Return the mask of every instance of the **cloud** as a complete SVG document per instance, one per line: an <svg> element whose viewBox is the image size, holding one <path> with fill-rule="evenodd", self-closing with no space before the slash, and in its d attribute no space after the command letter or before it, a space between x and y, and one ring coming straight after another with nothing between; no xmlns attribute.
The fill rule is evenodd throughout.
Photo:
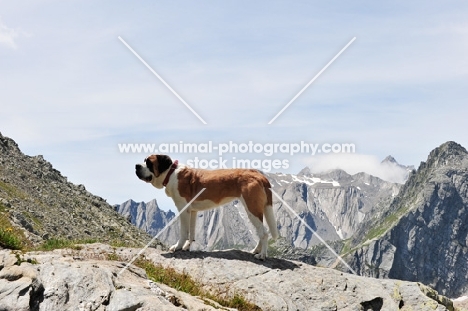
<svg viewBox="0 0 468 311"><path fill-rule="evenodd" d="M17 45L15 41L15 40L18 36L22 34L23 33L19 30L14 29L10 28L5 25L0 21L0 44L7 46L8 48L17 49Z"/></svg>
<svg viewBox="0 0 468 311"><path fill-rule="evenodd" d="M334 169L341 169L350 174L354 174L364 172L390 182L401 183L405 182L409 171L396 163L382 162L375 155L355 154L334 154L332 155L322 155L307 159L306 162L313 173L319 173Z"/></svg>

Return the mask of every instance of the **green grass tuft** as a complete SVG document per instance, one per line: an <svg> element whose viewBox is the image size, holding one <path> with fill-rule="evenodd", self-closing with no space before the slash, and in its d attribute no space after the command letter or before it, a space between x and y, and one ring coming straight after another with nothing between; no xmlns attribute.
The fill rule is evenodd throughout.
<svg viewBox="0 0 468 311"><path fill-rule="evenodd" d="M25 199L27 196L24 192L13 185L2 181L0 181L0 188L4 191L6 192L9 197L14 198Z"/></svg>
<svg viewBox="0 0 468 311"><path fill-rule="evenodd" d="M115 249L113 253L110 253L106 255L107 260L114 261L120 261L120 259L119 254L118 256L115 252Z"/></svg>
<svg viewBox="0 0 468 311"><path fill-rule="evenodd" d="M42 244L37 247L37 250L47 251L51 251L56 249L71 248L75 247L75 245L74 241L70 240L60 239L51 239L47 240Z"/></svg>
<svg viewBox="0 0 468 311"><path fill-rule="evenodd" d="M146 272L148 276L152 281L165 284L177 290L188 293L193 296L199 296L209 304L208 299L217 303L222 306L232 308L236 308L240 311L255 311L262 310L257 306L249 302L239 293L235 293L234 295L222 294L213 294L203 289L202 285L194 280L187 274L178 272L174 269L169 267L164 267L161 265L154 265L151 261L142 259L137 259L134 264L139 267L143 268Z"/></svg>
<svg viewBox="0 0 468 311"><path fill-rule="evenodd" d="M214 298L207 297L215 301L224 307L235 308L241 311L253 311L262 310L259 307L247 301L241 294L237 293L235 293L232 297L225 299L227 298L222 298L218 297Z"/></svg>
<svg viewBox="0 0 468 311"><path fill-rule="evenodd" d="M0 246L3 248L11 249L15 250L19 250L23 248L23 245L22 240L17 234L13 232L11 228L0 228Z"/></svg>
<svg viewBox="0 0 468 311"><path fill-rule="evenodd" d="M91 244L97 242L97 240L95 239L72 240L62 239L58 238L56 239L51 239L47 240L43 243L37 247L36 246L35 250L46 251L51 251L57 249L69 248L77 250L81 250L81 246L77 244Z"/></svg>
<svg viewBox="0 0 468 311"><path fill-rule="evenodd" d="M381 237L383 235L390 229L396 225L402 216L409 212L409 208L405 207L402 207L395 212L389 215L383 220L381 224L369 230L368 234L365 236L363 240L364 242L370 240Z"/></svg>
<svg viewBox="0 0 468 311"><path fill-rule="evenodd" d="M9 214L4 212L0 212L0 247L4 248L16 250L20 250L24 248L29 243L23 233L20 229L13 226L12 225L9 219Z"/></svg>
<svg viewBox="0 0 468 311"><path fill-rule="evenodd" d="M171 268L166 268L161 265L155 265L149 260L138 259L135 264L145 270L149 278L156 282L165 284L177 290L189 293L194 296L198 296L202 293L200 291L200 286L187 274L178 273L175 269Z"/></svg>

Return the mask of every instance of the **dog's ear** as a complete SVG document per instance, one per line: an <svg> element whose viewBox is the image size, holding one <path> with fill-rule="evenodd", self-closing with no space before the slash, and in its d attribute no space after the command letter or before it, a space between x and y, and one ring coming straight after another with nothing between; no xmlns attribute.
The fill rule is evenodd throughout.
<svg viewBox="0 0 468 311"><path fill-rule="evenodd" d="M159 174L160 174L169 169L172 164L173 163L171 158L169 156L165 155L157 155L158 165L157 169Z"/></svg>
<svg viewBox="0 0 468 311"><path fill-rule="evenodd" d="M144 162L149 170L154 174L153 163L152 158L154 157L150 156L146 158L145 158Z"/></svg>

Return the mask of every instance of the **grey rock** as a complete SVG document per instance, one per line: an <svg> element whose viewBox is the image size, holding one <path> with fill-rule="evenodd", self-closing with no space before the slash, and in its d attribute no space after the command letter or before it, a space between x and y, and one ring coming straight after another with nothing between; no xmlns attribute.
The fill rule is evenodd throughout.
<svg viewBox="0 0 468 311"><path fill-rule="evenodd" d="M208 287L222 292L235 293L242 293L249 300L257 305L263 310L335 310L397 310L402 305L415 310L452 310L452 302L448 299L439 295L434 291L421 284L392 280L382 280L357 276L340 272L332 269L315 267L294 261L270 258L264 262L257 261L248 253L237 250L232 250L208 252L180 252L172 254L168 254L155 250L148 250L145 254L146 258L190 275ZM117 253L126 258L127 249L118 249Z"/></svg>
<svg viewBox="0 0 468 311"><path fill-rule="evenodd" d="M0 198L0 206L4 205L3 206L3 207L10 208L11 206L10 202L7 200L3 198Z"/></svg>
<svg viewBox="0 0 468 311"><path fill-rule="evenodd" d="M112 279L112 275L94 262L88 263L83 263L65 262L58 260L42 263L39 277L44 289L44 300L41 304L41 308L45 310L71 310L77 307L87 310L97 310L104 303L108 302L113 288Z"/></svg>
<svg viewBox="0 0 468 311"><path fill-rule="evenodd" d="M17 280L9 282L9 281L4 279L0 279L0 310L11 310L12 307L19 311L30 311L29 300L30 288L33 280L26 278L22 278Z"/></svg>
<svg viewBox="0 0 468 311"><path fill-rule="evenodd" d="M37 281L37 274L35 269L30 264L22 263L21 266L13 265L9 265L0 270L0 310L9 310L13 307L17 310L25 311L30 309L30 297L34 296L35 292L40 291L40 285Z"/></svg>
<svg viewBox="0 0 468 311"><path fill-rule="evenodd" d="M434 288L439 292L450 297L457 297L468 293L468 262L466 258L468 250L468 153L463 147L453 142L447 142L431 152L426 162L422 162L418 170L410 175L409 179L391 205L378 221L374 222L372 226L362 229L354 236L356 250L348 256L349 263L362 275L386 278L386 277L421 282Z"/></svg>
<svg viewBox="0 0 468 311"><path fill-rule="evenodd" d="M4 251L0 252L0 272L3 268L13 266L17 261L15 254L13 254L11 250L2 250Z"/></svg>
<svg viewBox="0 0 468 311"><path fill-rule="evenodd" d="M107 311L134 311L143 306L143 302L138 299L137 295L130 291L123 289L119 289L114 291L112 295L110 304L106 308Z"/></svg>
<svg viewBox="0 0 468 311"><path fill-rule="evenodd" d="M107 311L112 310L127 311L131 310L146 311L152 310L167 311L182 310L184 305L188 310L217 310L200 299L178 291L169 287L149 281L144 270L131 266L120 275L118 274L126 264L120 262L107 260L109 254L115 254L113 248L104 244L92 244L82 245L83 249L79 250L64 249L51 252L35 252L23 254L23 260L34 259L38 264L23 263L19 266L10 263L11 252L7 250L0 250L0 258L7 258L4 262L9 264L3 266L0 271L0 310L23 311L30 310L53 311L60 310ZM138 250L128 249L126 255L135 255Z"/></svg>
<svg viewBox="0 0 468 311"><path fill-rule="evenodd" d="M460 311L467 311L468 309L468 298L467 296L463 296L458 298L454 300L453 299L453 303L455 310Z"/></svg>
<svg viewBox="0 0 468 311"><path fill-rule="evenodd" d="M282 259L255 260L251 254L237 250L206 252L201 251L169 253L154 249L147 249L144 254L146 259L189 275L214 295L229 295L240 294L263 310L396 310L403 306L409 310L453 310L452 301L421 284L394 280L383 280L356 276L325 268L318 268L299 262ZM34 258L39 264L11 265L0 270L0 307L4 310L121 310L164 310L220 310L216 303L207 303L199 298L180 292L163 284L150 282L142 269L131 266L119 274L126 262L105 260L111 254L126 261L132 259L140 249L114 248L104 244L83 245L80 250L63 249L50 252L33 252L24 254L24 259ZM10 257L8 251L0 250L0 258Z"/></svg>

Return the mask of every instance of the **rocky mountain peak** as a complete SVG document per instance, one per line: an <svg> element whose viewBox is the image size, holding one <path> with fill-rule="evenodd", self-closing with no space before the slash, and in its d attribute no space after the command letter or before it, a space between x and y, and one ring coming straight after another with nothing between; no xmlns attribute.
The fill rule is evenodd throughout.
<svg viewBox="0 0 468 311"><path fill-rule="evenodd" d="M15 153L20 152L18 145L15 141L7 137L2 135L0 131L0 150L2 153L6 153L15 152Z"/></svg>
<svg viewBox="0 0 468 311"><path fill-rule="evenodd" d="M137 227L144 230L152 235L156 234L169 223L169 221L176 215L171 211L166 212L160 209L156 199L154 199L148 202L136 202L130 199L123 203L118 205L114 205L114 210L125 217L128 221Z"/></svg>
<svg viewBox="0 0 468 311"><path fill-rule="evenodd" d="M386 157L381 163L389 163L398 164L398 163L394 157L390 155Z"/></svg>
<svg viewBox="0 0 468 311"><path fill-rule="evenodd" d="M348 179L351 175L342 169L338 168L318 173L313 173L311 169L309 167L305 167L296 175L299 177L310 177L319 176L323 178L328 178L336 180L344 179Z"/></svg>
<svg viewBox="0 0 468 311"><path fill-rule="evenodd" d="M352 176L345 171L341 169L334 169L321 174L319 175L324 176L325 176L334 180L340 181L339 180L349 179Z"/></svg>
<svg viewBox="0 0 468 311"><path fill-rule="evenodd" d="M302 169L297 175L300 176L307 176L312 175L311 169L308 167L306 167Z"/></svg>
<svg viewBox="0 0 468 311"><path fill-rule="evenodd" d="M434 166L460 164L460 161L468 155L467 151L464 147L457 143L452 141L448 141L430 152L427 162L428 166Z"/></svg>

